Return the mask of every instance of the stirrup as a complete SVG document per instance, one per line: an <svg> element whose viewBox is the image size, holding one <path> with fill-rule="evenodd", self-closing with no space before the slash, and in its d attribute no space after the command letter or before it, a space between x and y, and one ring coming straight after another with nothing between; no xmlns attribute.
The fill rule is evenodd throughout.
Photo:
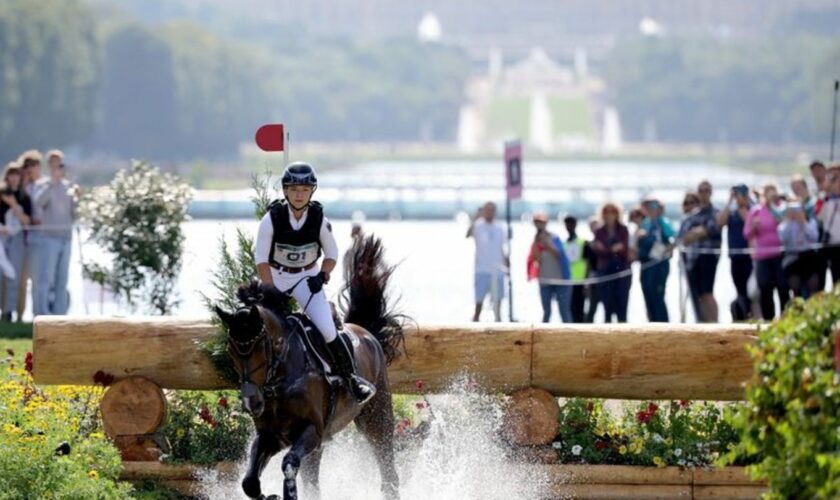
<svg viewBox="0 0 840 500"><path fill-rule="evenodd" d="M370 400L377 392L375 385L363 378L352 373L348 378L349 390L356 400L359 405L363 404Z"/></svg>

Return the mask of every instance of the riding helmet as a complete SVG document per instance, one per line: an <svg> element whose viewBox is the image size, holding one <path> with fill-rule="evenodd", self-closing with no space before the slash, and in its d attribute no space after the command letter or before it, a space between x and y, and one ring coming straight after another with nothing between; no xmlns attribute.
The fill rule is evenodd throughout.
<svg viewBox="0 0 840 500"><path fill-rule="evenodd" d="M299 161L291 163L285 168L281 181L283 188L293 185L304 185L316 187L317 185L317 179L314 168L308 163Z"/></svg>

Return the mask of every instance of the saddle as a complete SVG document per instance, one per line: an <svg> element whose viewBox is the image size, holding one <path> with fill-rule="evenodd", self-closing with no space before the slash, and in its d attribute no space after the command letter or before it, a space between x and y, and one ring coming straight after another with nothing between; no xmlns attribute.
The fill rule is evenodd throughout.
<svg viewBox="0 0 840 500"><path fill-rule="evenodd" d="M333 366L334 362L322 334L305 313L293 313L288 316L289 321L298 326L298 331L301 335L308 362L313 369L325 376L330 384L336 385L340 384L342 379L335 372ZM358 343L358 339L344 330L343 324L337 321L336 325L338 332L337 340L345 343L355 364L355 354L354 343Z"/></svg>

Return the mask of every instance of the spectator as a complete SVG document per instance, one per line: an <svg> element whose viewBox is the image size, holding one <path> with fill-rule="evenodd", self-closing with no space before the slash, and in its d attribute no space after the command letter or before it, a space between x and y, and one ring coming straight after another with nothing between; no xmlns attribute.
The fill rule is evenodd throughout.
<svg viewBox="0 0 840 500"><path fill-rule="evenodd" d="M749 251L749 242L744 236L744 223L753 205L749 193L749 188L744 184L738 184L731 189L729 203L718 213L717 222L719 227L727 226L727 238L730 262L730 272L736 291L736 298L730 306L733 320L742 321L749 319L752 315L752 309L747 284L753 269L753 261Z"/></svg>
<svg viewBox="0 0 840 500"><path fill-rule="evenodd" d="M544 213L540 212L534 214L533 221L536 231L535 237L530 250L528 260L528 279L538 278L543 315L542 320L545 324L550 321L552 300L556 300L562 321L566 323L572 322L571 307L571 285L556 283L561 280L569 280L571 276L569 261L562 241L557 235L547 231L548 216Z"/></svg>
<svg viewBox="0 0 840 500"><path fill-rule="evenodd" d="M829 187L827 183L827 170L825 165L819 161L815 161L810 164L809 170L815 183L815 187L818 199L826 195Z"/></svg>
<svg viewBox="0 0 840 500"><path fill-rule="evenodd" d="M496 204L488 202L479 209L473 219L466 236L474 238L476 247L475 258L474 290L475 294L475 306L473 321L479 321L484 299L490 293L492 302L495 321L501 321L501 302L504 295L504 270L510 265L504 249L505 239L505 233L502 227L494 221L496 213Z"/></svg>
<svg viewBox="0 0 840 500"><path fill-rule="evenodd" d="M632 262L638 260L638 235L641 224L645 217L644 208L640 206L632 209L629 214L628 221L628 230L630 235L628 243L629 247L629 261Z"/></svg>
<svg viewBox="0 0 840 500"><path fill-rule="evenodd" d="M13 276L6 276L4 280L4 299L2 303L2 321L12 321L13 312L17 310L18 295L19 287L18 280L21 279L25 252L25 248L23 227L30 223L32 211L31 201L23 187L23 173L21 167L15 162L11 162L5 167L3 183L0 187L0 220L4 223L6 236L4 241L5 253L13 271ZM17 322L22 320L21 314L17 313Z"/></svg>
<svg viewBox="0 0 840 500"><path fill-rule="evenodd" d="M26 308L27 283L37 270L37 265L40 258L40 240L41 236L38 230L31 227L40 224L40 217L33 202L32 214L29 228L25 232L25 253L23 269L19 282L17 310L18 316L22 316ZM42 154L36 150L28 150L21 154L18 160L23 172L23 183L25 191L31 201L35 199L35 187L41 176L41 168ZM32 279L33 298L37 285L37 280Z"/></svg>
<svg viewBox="0 0 840 500"><path fill-rule="evenodd" d="M682 240L682 236L687 230L686 225L688 224L691 217L699 208L700 200L698 194L690 191L685 194L682 205L682 210L683 216L681 220L678 238L684 247L680 253L680 262L682 269L686 276L686 281L688 281L688 269L694 265L696 254L684 246L685 244ZM699 298L695 292L695 289L689 286L689 292L688 296L691 300L692 306L697 321L702 321L702 313ZM681 314L683 306L684 301L681 304Z"/></svg>
<svg viewBox="0 0 840 500"><path fill-rule="evenodd" d="M698 315L698 321L703 322L713 323L718 321L718 306L713 293L714 289L715 278L721 245L721 232L717 222L718 211L711 205L712 187L708 181L702 181L698 186L696 197L699 204L682 223L679 237L687 251L685 262L687 279L693 302L696 304L695 311Z"/></svg>
<svg viewBox="0 0 840 500"><path fill-rule="evenodd" d="M763 198L761 204L752 208L747 217L744 228L744 236L750 241L753 252L753 258L756 271L756 278L760 294L760 301L762 316L765 320L772 320L775 315L775 307L773 297L774 290L778 293L780 305L780 310L784 310L788 300L788 289L783 273L781 251L781 242L777 228L778 222L774 214L778 199L778 190L774 184L766 184L763 190Z"/></svg>
<svg viewBox="0 0 840 500"><path fill-rule="evenodd" d="M816 218L816 207L819 197L817 196L812 196L805 178L798 174L794 174L791 180L791 190L800 201L808 220L813 219L816 221L818 232L818 243L822 238L822 226ZM824 290L827 265L825 254L820 248L816 248L806 256L811 262L814 273L818 280L818 290Z"/></svg>
<svg viewBox="0 0 840 500"><path fill-rule="evenodd" d="M832 277L832 285L840 279L840 212L840 176L840 166L833 166L829 169L826 179L826 198L817 205L816 210L818 221L822 223L823 233L821 242L828 246L823 249Z"/></svg>
<svg viewBox="0 0 840 500"><path fill-rule="evenodd" d="M585 252L586 242L576 233L577 223L577 219L570 215L564 218L564 223L568 236L565 246L566 254L568 258L570 267L571 279L577 281L586 279L587 274L587 260L585 257ZM577 323L581 323L585 322L585 287L581 284L571 286L571 312L572 322Z"/></svg>
<svg viewBox="0 0 840 500"><path fill-rule="evenodd" d="M65 167L63 163L63 153L54 149L47 154L47 158L50 175L49 179L44 179L36 189L35 205L40 214L43 226L43 269L39 269L36 279L47 286L38 286L33 308L46 314L66 314L69 307L69 293L67 287L68 275L71 251L72 229L76 214L76 200L82 194L78 185L72 185L65 177Z"/></svg>
<svg viewBox="0 0 840 500"><path fill-rule="evenodd" d="M644 201L643 207L647 216L641 221L638 233L638 254L642 267L640 279L649 321L654 322L669 322L669 317L665 301L666 284L670 269L670 259L675 234L670 222L663 215L664 209L661 203L656 198L649 198Z"/></svg>
<svg viewBox="0 0 840 500"><path fill-rule="evenodd" d="M586 315L586 323L594 323L594 317L597 311L598 305L601 302L598 293L598 284L590 284L585 286L585 292L588 296L589 302ZM587 278L596 278L598 274L597 269L598 257L592 247L593 241L588 241L584 247L584 258L587 264ZM588 221L588 226L593 237L600 225L600 220L598 216L592 216Z"/></svg>
<svg viewBox="0 0 840 500"><path fill-rule="evenodd" d="M802 205L799 199L793 199L788 202L786 209L786 217L779 226L779 235L785 251L782 261L783 270L787 286L794 296L807 298L819 290L819 280L817 273L814 245L818 242L819 234L816 220L807 216L807 211Z"/></svg>
<svg viewBox="0 0 840 500"><path fill-rule="evenodd" d="M615 203L606 203L601 210L602 226L596 230L592 247L598 258L597 265L598 276L603 280L598 286L598 297L603 301L605 310L605 322L610 323L614 316L618 322L626 322L631 278L629 274L618 277L617 275L624 273L630 269L629 254L629 233L627 227L620 222L620 209Z"/></svg>

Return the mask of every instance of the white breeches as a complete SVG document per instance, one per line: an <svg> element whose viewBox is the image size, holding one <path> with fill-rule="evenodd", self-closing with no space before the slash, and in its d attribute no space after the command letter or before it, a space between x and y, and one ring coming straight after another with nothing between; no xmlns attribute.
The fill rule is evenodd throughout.
<svg viewBox="0 0 840 500"><path fill-rule="evenodd" d="M310 292L306 278L317 275L320 271L320 266L315 266L311 269L297 274L285 273L272 268L272 276L275 286L280 290L292 294L298 303L302 311L306 313L321 333L327 343L331 342L336 339L337 333L331 310L324 289L313 296ZM296 288L290 291L292 287Z"/></svg>

